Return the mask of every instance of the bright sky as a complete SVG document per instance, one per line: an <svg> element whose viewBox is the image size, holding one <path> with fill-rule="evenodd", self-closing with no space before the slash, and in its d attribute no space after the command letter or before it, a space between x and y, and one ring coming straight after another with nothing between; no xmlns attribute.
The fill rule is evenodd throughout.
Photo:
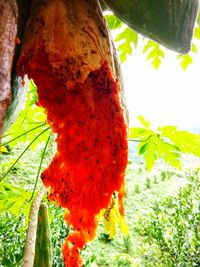
<svg viewBox="0 0 200 267"><path fill-rule="evenodd" d="M189 128L200 127L200 55L195 55L194 63L185 71L182 70L174 52L167 52L165 59L158 70L154 70L149 61L145 59L146 55L141 55L141 51L134 51L132 56L128 58L127 62L122 64L122 68L124 79L127 104L130 114L131 126L137 122L136 115L142 115L152 123L154 127L165 125L174 125L180 128Z"/></svg>

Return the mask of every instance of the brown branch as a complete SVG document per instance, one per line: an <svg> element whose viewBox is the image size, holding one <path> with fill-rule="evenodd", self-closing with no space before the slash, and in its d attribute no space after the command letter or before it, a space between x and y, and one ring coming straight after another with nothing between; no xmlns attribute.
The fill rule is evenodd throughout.
<svg viewBox="0 0 200 267"><path fill-rule="evenodd" d="M37 231L38 214L39 208L44 196L47 191L47 190L43 185L33 201L32 205L30 210L28 227L26 237L24 252L24 254L22 262L22 267L32 267L34 262L35 250L36 235Z"/></svg>

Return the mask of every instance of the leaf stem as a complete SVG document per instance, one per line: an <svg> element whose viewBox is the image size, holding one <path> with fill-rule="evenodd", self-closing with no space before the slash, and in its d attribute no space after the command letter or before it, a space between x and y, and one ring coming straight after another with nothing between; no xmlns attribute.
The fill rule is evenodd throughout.
<svg viewBox="0 0 200 267"><path fill-rule="evenodd" d="M17 159L11 166L8 170L2 177L1 179L0 177L0 181L2 181L7 175L16 164L24 154L35 141L35 140L45 132L51 128L49 127L45 129L36 136L29 144L25 149L20 155Z"/></svg>
<svg viewBox="0 0 200 267"><path fill-rule="evenodd" d="M9 141L6 142L2 144L0 144L0 148L2 146L4 146L8 144L21 137L32 131L34 131L36 129L41 127L45 125L47 123L43 123L43 124L33 128L32 129L27 131L28 132L25 132L22 134L14 138Z"/></svg>
<svg viewBox="0 0 200 267"><path fill-rule="evenodd" d="M129 138L129 141L136 142L146 142L154 135L150 134L152 135L148 136L149 137L143 140L138 140Z"/></svg>
<svg viewBox="0 0 200 267"><path fill-rule="evenodd" d="M46 144L42 153L42 154L41 158L40 163L37 174L36 179L33 190L32 194L29 200L28 199L28 203L31 201L34 195L36 188L39 176L41 169L45 154L47 148L49 143L51 134L50 133L46 142Z"/></svg>

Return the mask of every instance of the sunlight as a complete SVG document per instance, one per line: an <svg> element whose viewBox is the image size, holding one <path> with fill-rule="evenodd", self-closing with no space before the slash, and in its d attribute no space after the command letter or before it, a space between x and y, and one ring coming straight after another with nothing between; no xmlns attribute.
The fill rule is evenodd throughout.
<svg viewBox="0 0 200 267"><path fill-rule="evenodd" d="M198 54L194 56L192 65L190 65L186 71L182 70L179 62L176 57L176 53L168 51L165 51L165 58L157 71L153 69L150 62L146 60L146 56L142 54L141 48L137 48L124 64L122 64L122 68L124 79L126 99L130 115L130 120L131 126L138 124L137 116L142 115L151 122L154 127L165 125L174 125L184 129L198 131L200 114L200 107L199 102L200 96L200 92L198 84L199 80L200 58Z"/></svg>

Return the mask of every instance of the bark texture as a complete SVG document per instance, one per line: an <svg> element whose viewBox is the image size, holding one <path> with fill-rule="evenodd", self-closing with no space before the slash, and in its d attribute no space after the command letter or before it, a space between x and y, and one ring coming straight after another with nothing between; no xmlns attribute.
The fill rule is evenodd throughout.
<svg viewBox="0 0 200 267"><path fill-rule="evenodd" d="M28 72L29 76L30 76L29 66L33 57L43 49L48 56L48 60L54 75L65 82L68 89L72 89L75 83L83 83L91 71L94 71L100 68L104 61L109 62L110 66L109 67L114 71L112 44L111 44L109 31L106 25L98 4L97 1L91 0L82 2L78 1L52 0L46 0L42 1L36 0L32 3L29 20L27 24L22 47L21 55L18 64L18 72L22 75ZM35 66L31 66L32 69L38 70L37 63ZM42 68L39 71L44 72Z"/></svg>
<svg viewBox="0 0 200 267"><path fill-rule="evenodd" d="M18 12L17 4L15 0L0 0L0 138L1 140L3 126L3 122L7 109L11 102L12 95L11 88L11 78L12 64L15 50L16 38L17 34Z"/></svg>

